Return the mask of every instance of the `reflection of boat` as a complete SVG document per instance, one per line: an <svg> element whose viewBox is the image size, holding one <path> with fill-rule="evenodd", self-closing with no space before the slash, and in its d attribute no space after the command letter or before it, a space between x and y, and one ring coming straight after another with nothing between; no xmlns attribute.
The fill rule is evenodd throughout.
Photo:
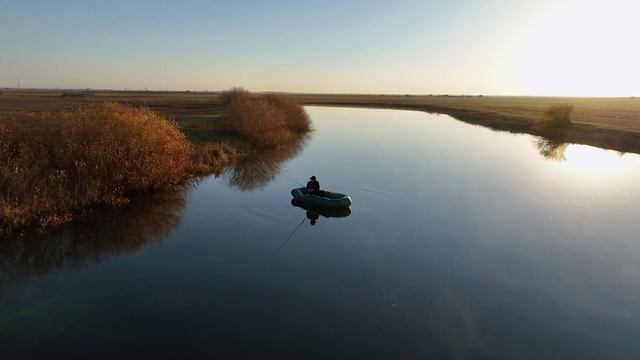
<svg viewBox="0 0 640 360"><path fill-rule="evenodd" d="M290 201L293 206L301 208L305 210L309 213L320 215L326 218L337 218L348 217L351 213L351 207L333 208L321 208L307 205L294 198Z"/></svg>
<svg viewBox="0 0 640 360"><path fill-rule="evenodd" d="M305 187L293 189L291 192L292 196L301 204L312 207L319 208L330 209L345 208L351 206L352 202L350 197L344 194L336 193L325 191L320 191L313 194L309 193Z"/></svg>

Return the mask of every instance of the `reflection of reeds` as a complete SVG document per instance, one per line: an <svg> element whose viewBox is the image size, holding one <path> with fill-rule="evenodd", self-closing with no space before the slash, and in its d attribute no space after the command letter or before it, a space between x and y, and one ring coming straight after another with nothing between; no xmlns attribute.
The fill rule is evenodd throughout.
<svg viewBox="0 0 640 360"><path fill-rule="evenodd" d="M557 141L550 139L544 138L540 138L535 141L535 144L540 154L547 159L551 160L562 161L566 160L564 152L568 145L567 143Z"/></svg>
<svg viewBox="0 0 640 360"><path fill-rule="evenodd" d="M2 289L2 278L6 282L38 276L57 270L80 268L103 261L112 256L124 253L131 253L147 246L151 243L165 239L179 224L186 202L186 187L181 186L158 191L132 199L130 205L124 208L113 208L95 209L80 221L65 225L46 235L36 233L19 237L5 238L0 244L0 293Z"/></svg>
<svg viewBox="0 0 640 360"><path fill-rule="evenodd" d="M277 176L280 171L282 164L296 156L300 153L310 138L307 134L303 134L294 139L287 144L274 149L257 152L252 153L240 159L225 170L230 185L244 191L249 191L264 187Z"/></svg>

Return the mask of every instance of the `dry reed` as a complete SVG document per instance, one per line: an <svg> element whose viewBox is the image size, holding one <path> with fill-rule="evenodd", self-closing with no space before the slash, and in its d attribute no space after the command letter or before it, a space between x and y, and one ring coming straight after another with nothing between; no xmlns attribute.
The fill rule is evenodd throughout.
<svg viewBox="0 0 640 360"><path fill-rule="evenodd" d="M162 188L181 182L195 173L202 173L220 168L219 164L231 156L232 151L222 146L194 146L185 137L174 122L146 108L138 108L116 103L99 103L68 111L41 113L27 113L13 116L0 122L0 232L7 232L26 225L35 224L45 228L69 221L84 207L98 205L120 205L128 202L128 194L136 192Z"/></svg>
<svg viewBox="0 0 640 360"><path fill-rule="evenodd" d="M549 137L555 137L564 136L567 130L572 126L571 113L573 109L573 106L568 104L555 104L548 107L544 112L542 116L534 125L534 129L538 131L542 135Z"/></svg>
<svg viewBox="0 0 640 360"><path fill-rule="evenodd" d="M250 141L253 146L260 148L272 148L289 143L304 133L310 131L311 125L308 115L302 106L295 98L284 95L263 95L253 94L238 88L220 94L220 101L226 108L228 115L228 130Z"/></svg>

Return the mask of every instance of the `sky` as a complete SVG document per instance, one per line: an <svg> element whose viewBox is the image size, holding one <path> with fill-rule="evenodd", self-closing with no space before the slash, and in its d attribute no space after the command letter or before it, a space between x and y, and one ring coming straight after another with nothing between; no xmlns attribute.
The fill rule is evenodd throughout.
<svg viewBox="0 0 640 360"><path fill-rule="evenodd" d="M589 96L640 96L640 20L640 0L519 0L398 1L364 0L321 1L293 0L234 1L156 0L98 1L0 0L0 87L16 87L18 77L22 87L51 88L76 88L216 91L238 86L257 91L348 93L452 94Z"/></svg>

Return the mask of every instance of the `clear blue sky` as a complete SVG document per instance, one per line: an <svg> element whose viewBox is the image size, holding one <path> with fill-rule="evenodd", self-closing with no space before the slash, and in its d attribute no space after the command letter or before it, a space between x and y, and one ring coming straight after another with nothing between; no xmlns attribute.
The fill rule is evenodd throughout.
<svg viewBox="0 0 640 360"><path fill-rule="evenodd" d="M14 86L19 76L24 87L100 88L217 90L239 85L254 90L385 93L453 93L587 95L640 95L640 78L637 73L639 28L633 14L637 1L611 0L606 2L561 0L483 1L348 1L178 1L160 0L98 1L0 0L0 86ZM606 46L607 56L591 56ZM597 27L609 29L604 34ZM613 57L626 60L612 62ZM618 38L612 45L610 37Z"/></svg>

